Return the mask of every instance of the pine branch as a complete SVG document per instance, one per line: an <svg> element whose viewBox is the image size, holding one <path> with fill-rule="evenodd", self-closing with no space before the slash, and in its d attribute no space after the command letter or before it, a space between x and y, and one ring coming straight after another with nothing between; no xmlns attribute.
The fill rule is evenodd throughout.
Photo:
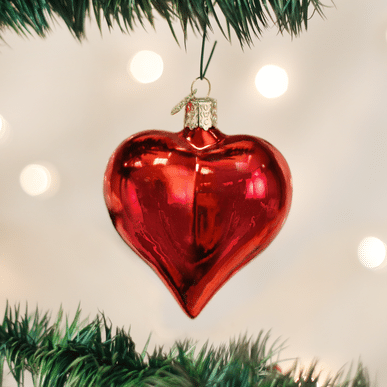
<svg viewBox="0 0 387 387"><path fill-rule="evenodd" d="M72 322L63 319L63 312L61 308L54 324L50 326L48 313L41 316L38 309L31 315L27 311L21 315L19 306L12 309L7 305L2 325L0 327L0 367L5 361L18 385L23 385L25 372L30 372L35 387L188 387L317 387L316 363L312 364L308 370L302 370L296 375L297 363L286 373L281 372L275 359L283 345L276 342L268 349L269 335L261 332L255 340L244 335L237 340L231 340L228 346L223 345L218 348L205 344L196 354L196 345L188 340L176 343L168 353L158 347L150 355L148 351L149 340L140 354L135 349L135 345L128 332L117 328L114 335L112 326L102 313L90 323L81 320L79 307ZM353 379L350 370L343 380L341 372L334 378L325 382L322 387L371 387L367 371L360 363Z"/></svg>
<svg viewBox="0 0 387 387"><path fill-rule="evenodd" d="M303 28L307 29L309 18L316 12L323 17L323 4L318 0L168 0L74 0L70 1L58 0L0 0L0 32L11 28L17 33L26 36L34 32L42 37L47 35L55 19L62 19L71 32L77 39L82 40L85 36L85 21L93 13L99 28L101 29L103 20L110 29L117 25L120 30L127 33L134 31L138 22L145 29L145 21L155 28L155 19L159 16L167 22L174 37L178 42L173 23L179 19L186 40L189 25L195 31L203 35L207 27L212 30L212 23L215 22L228 40L231 40L231 31L234 31L241 46L245 44L251 45L254 36L259 37L265 28L269 27L271 23L275 24L281 34L285 31L294 36L299 35ZM224 14L227 33L221 24L218 16L219 11Z"/></svg>

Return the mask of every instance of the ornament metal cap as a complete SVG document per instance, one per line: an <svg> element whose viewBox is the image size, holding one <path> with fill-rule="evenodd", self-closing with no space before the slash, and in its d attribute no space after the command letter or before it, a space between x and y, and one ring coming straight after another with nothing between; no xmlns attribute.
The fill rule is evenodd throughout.
<svg viewBox="0 0 387 387"><path fill-rule="evenodd" d="M193 82L191 86L191 93L177 105L171 112L171 114L175 114L182 109L185 104L184 128L195 129L199 127L205 130L207 130L212 127L217 127L217 100L209 97L211 89L211 85L208 79L204 77L204 78L208 83L209 89L206 98L196 98L195 96L197 89L193 90L194 83L201 77L197 77Z"/></svg>

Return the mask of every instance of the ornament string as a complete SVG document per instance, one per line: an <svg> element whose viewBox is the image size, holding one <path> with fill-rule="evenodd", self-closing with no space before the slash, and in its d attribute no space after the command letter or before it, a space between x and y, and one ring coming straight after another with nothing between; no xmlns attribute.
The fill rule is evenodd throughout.
<svg viewBox="0 0 387 387"><path fill-rule="evenodd" d="M171 114L173 115L179 112L183 107L187 105L187 103L195 99L195 95L198 90L193 88L194 84L198 79L207 81L209 88L207 95L208 99L211 89L211 85L209 81L205 76L211 60L218 41L215 41L208 59L205 68L203 65L204 63L204 56L206 36L207 36L206 29L206 24L203 29L203 35L201 51L200 66L200 76L194 80L191 86L191 93L181 101L171 110ZM207 6L204 7L206 13L207 15ZM204 67L204 71L203 68Z"/></svg>
<svg viewBox="0 0 387 387"><path fill-rule="evenodd" d="M173 115L177 113L191 100L195 99L195 95L198 89L193 89L193 85L198 79L203 80L203 79L207 81L209 89L207 96L208 99L211 89L211 85L209 81L205 76L211 60L218 41L215 41L207 62L203 72L204 55L206 35L206 26L204 26L202 44L201 50L200 71L200 76L194 80L191 86L191 93L181 101L171 110L171 114Z"/></svg>
<svg viewBox="0 0 387 387"><path fill-rule="evenodd" d="M203 72L204 53L206 36L206 25L204 28L203 35L201 52L200 71L200 77L198 77L202 80L204 78L211 60L216 46L217 45L217 41L215 41L208 60Z"/></svg>

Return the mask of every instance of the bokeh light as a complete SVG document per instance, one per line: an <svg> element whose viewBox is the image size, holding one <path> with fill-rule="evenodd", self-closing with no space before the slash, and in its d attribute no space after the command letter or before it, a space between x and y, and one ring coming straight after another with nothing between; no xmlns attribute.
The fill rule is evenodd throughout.
<svg viewBox="0 0 387 387"><path fill-rule="evenodd" d="M155 81L160 78L163 72L163 61L160 55L152 51L143 50L137 53L133 58L128 66L130 71L136 80L142 83L150 83Z"/></svg>
<svg viewBox="0 0 387 387"><path fill-rule="evenodd" d="M56 171L52 166L48 166L39 164L28 164L22 171L20 175L20 183L22 188L28 195L33 196L50 196L55 193L57 189L59 184L59 180L58 175Z"/></svg>
<svg viewBox="0 0 387 387"><path fill-rule="evenodd" d="M384 262L386 255L386 245L379 239L375 237L365 237L360 243L358 247L358 257L362 265L368 268L374 269L380 266Z"/></svg>
<svg viewBox="0 0 387 387"><path fill-rule="evenodd" d="M255 84L257 89L264 97L269 98L275 98L280 96L286 92L288 87L288 76L285 70L279 66L273 65L266 65L259 70L256 76L255 80Z"/></svg>
<svg viewBox="0 0 387 387"><path fill-rule="evenodd" d="M9 127L6 120L1 116L0 117L0 144L4 144L9 138Z"/></svg>

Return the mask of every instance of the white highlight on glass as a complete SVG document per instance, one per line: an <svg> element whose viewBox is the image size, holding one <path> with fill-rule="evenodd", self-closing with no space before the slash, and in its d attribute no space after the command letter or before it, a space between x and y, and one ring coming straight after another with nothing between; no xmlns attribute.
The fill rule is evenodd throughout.
<svg viewBox="0 0 387 387"><path fill-rule="evenodd" d="M47 166L39 164L28 164L22 171L20 175L20 183L22 188L28 195L33 196L51 196L57 189L59 185L59 180L58 175L55 169L51 166Z"/></svg>
<svg viewBox="0 0 387 387"><path fill-rule="evenodd" d="M153 162L153 165L166 165L168 162L168 158L155 158Z"/></svg>
<svg viewBox="0 0 387 387"><path fill-rule="evenodd" d="M358 257L362 265L368 268L374 269L380 266L384 262L386 255L386 245L379 239L375 237L365 237L360 243L358 247Z"/></svg>
<svg viewBox="0 0 387 387"><path fill-rule="evenodd" d="M288 88L288 76L285 70L279 66L273 65L266 65L259 70L256 76L255 80L255 84L257 89L264 97L269 98L275 98L280 96L286 92Z"/></svg>
<svg viewBox="0 0 387 387"><path fill-rule="evenodd" d="M128 67L135 79L142 83L150 83L156 81L162 75L163 71L163 61L160 55L152 51L143 50L137 53L133 58L130 63Z"/></svg>
<svg viewBox="0 0 387 387"><path fill-rule="evenodd" d="M215 173L214 172L213 170L207 167L203 167L200 169L200 173L204 175L211 174Z"/></svg>

